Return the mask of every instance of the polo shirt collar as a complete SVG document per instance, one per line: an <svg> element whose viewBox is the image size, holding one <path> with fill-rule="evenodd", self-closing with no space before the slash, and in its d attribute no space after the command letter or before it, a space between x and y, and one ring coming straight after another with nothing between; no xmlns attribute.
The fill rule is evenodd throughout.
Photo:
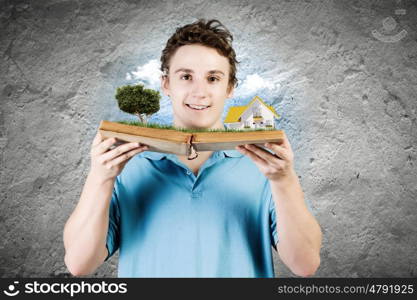
<svg viewBox="0 0 417 300"><path fill-rule="evenodd" d="M221 153L222 151L225 157L239 157L243 156L243 154L236 150L221 150Z"/></svg>
<svg viewBox="0 0 417 300"><path fill-rule="evenodd" d="M175 155L176 154L168 153L164 153L149 151L145 151L141 153L144 157L149 158L153 160L160 160L166 157L171 157ZM219 155L221 155L224 157L229 157L227 158L234 157L240 157L244 155L239 152L240 151L234 150L219 150Z"/></svg>

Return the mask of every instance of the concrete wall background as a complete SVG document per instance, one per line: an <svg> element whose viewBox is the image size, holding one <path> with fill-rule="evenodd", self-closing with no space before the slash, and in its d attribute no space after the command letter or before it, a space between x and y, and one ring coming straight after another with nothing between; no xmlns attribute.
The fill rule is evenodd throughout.
<svg viewBox="0 0 417 300"><path fill-rule="evenodd" d="M43 276L64 277L69 275L65 266L62 233L65 222L77 203L89 166L89 149L100 120L113 118L119 113L113 96L116 87L125 83L125 73L152 59L158 59L166 41L175 28L201 17L219 19L234 33L236 50L241 63L238 75L256 73L276 78L281 76L282 87L264 98L285 116L278 125L287 132L295 154L296 170L324 234L321 265L316 277L396 277L417 276L417 128L416 124L417 90L417 6L415 1L186 1L22 1L8 1L0 0L0 148L1 152L0 255L0 277ZM110 261L99 268L94 276L116 276L117 253ZM374 29L387 36L393 36L402 29L406 31L406 36L391 43L379 40L371 33ZM276 277L293 276L275 254ZM405 14L394 14L397 8L405 9Z"/></svg>

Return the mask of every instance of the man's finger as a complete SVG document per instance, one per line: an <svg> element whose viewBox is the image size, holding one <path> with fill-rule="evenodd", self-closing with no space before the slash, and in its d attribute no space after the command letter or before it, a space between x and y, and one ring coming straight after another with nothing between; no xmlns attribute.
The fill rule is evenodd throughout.
<svg viewBox="0 0 417 300"><path fill-rule="evenodd" d="M291 146L288 139L287 135L286 135L284 131L284 135L283 144L282 144L283 146L291 151L292 151Z"/></svg>
<svg viewBox="0 0 417 300"><path fill-rule="evenodd" d="M288 149L284 148L284 147L282 144L280 145L276 143L265 143L265 147L266 147L272 150L276 155L279 159L288 160L289 160L289 156Z"/></svg>
<svg viewBox="0 0 417 300"><path fill-rule="evenodd" d="M117 139L113 137L114 138L109 138L103 141L98 145L96 147L94 150L94 152L97 156L98 155L105 153L108 149L109 150L112 145L116 143Z"/></svg>
<svg viewBox="0 0 417 300"><path fill-rule="evenodd" d="M93 146L97 146L103 139L99 131L98 130L92 144Z"/></svg>
<svg viewBox="0 0 417 300"><path fill-rule="evenodd" d="M133 143L129 143L122 145L121 145L103 154L100 158L103 162L111 161L112 160L119 156L124 154L131 150L138 149L138 145L139 144L131 142ZM140 146L142 150L144 147L148 147L147 146L143 144Z"/></svg>
<svg viewBox="0 0 417 300"><path fill-rule="evenodd" d="M235 149L239 151L243 154L249 156L254 162L259 164L260 166L267 167L268 165L268 161L259 156L260 155L255 154L254 149L250 147L248 148L245 147L246 143L245 145L236 146L236 148Z"/></svg>
<svg viewBox="0 0 417 300"><path fill-rule="evenodd" d="M271 159L275 159L277 157L273 155L276 153L272 153L256 145L252 144L245 144L245 148L248 149L253 152L261 158L267 162L271 162Z"/></svg>

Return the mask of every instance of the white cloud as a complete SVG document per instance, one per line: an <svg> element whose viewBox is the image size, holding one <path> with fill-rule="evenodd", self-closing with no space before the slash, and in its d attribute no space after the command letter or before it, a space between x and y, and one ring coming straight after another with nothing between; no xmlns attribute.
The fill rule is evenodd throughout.
<svg viewBox="0 0 417 300"><path fill-rule="evenodd" d="M235 94L236 97L245 97L250 96L255 94L261 90L266 89L272 90L280 86L276 84L271 80L262 78L259 74L255 73L256 74L251 74L246 76L246 77L243 81L238 87Z"/></svg>
<svg viewBox="0 0 417 300"><path fill-rule="evenodd" d="M311 80L304 78L296 80L296 70L289 71L283 72L279 72L275 70L269 70L271 71L265 72L260 75L257 73L246 75L245 79L240 82L239 85L234 94L234 98L247 98L252 97L256 95L263 94L276 93L282 89L294 86Z"/></svg>
<svg viewBox="0 0 417 300"><path fill-rule="evenodd" d="M253 93L261 89L265 88L272 89L274 88L274 84L269 80L262 78L260 75L256 74L249 74L251 75L247 75L242 85L242 91L246 92L247 93Z"/></svg>
<svg viewBox="0 0 417 300"><path fill-rule="evenodd" d="M135 71L132 71L126 74L126 80L138 80L138 83L144 84L147 88L159 89L160 85L160 77L162 73L160 70L160 63L155 59L153 59L141 66L138 66Z"/></svg>

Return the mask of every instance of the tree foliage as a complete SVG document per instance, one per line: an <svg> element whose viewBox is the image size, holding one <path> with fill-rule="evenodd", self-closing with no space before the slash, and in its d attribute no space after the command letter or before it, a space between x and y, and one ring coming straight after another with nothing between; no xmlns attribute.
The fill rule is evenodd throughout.
<svg viewBox="0 0 417 300"><path fill-rule="evenodd" d="M128 85L117 88L117 91L115 97L118 103L119 108L123 111L127 113L136 115L142 123L146 123L149 116L159 111L160 107L160 101L161 97L159 92L151 89L146 89L142 84L132 85Z"/></svg>

